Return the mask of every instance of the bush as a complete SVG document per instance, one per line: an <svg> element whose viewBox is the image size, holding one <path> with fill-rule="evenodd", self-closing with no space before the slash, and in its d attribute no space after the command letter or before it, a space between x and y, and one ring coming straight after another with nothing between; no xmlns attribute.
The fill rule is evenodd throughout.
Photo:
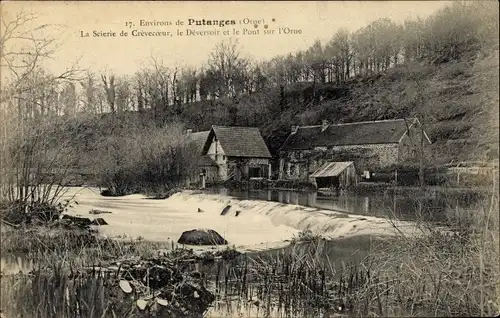
<svg viewBox="0 0 500 318"><path fill-rule="evenodd" d="M58 220L60 216L66 209L69 204L69 200L64 203L52 204L48 202L24 202L20 200L16 200L11 202L4 201L3 203L0 203L0 217L2 220L14 225L27 224L27 225L37 223L46 223Z"/></svg>
<svg viewBox="0 0 500 318"><path fill-rule="evenodd" d="M100 181L100 185L107 188L106 195L122 195L139 192L151 192L164 193L179 186L195 171L195 167L198 157L195 145L189 143L187 139L182 126L177 124L171 124L162 128L154 127L133 127L128 130L115 132L103 139L103 149L110 149L110 152L101 152L99 157L94 164Z"/></svg>
<svg viewBox="0 0 500 318"><path fill-rule="evenodd" d="M317 242L324 239L322 235L315 233L308 229L301 231L297 235L292 238L291 243L291 244L308 243L312 243Z"/></svg>

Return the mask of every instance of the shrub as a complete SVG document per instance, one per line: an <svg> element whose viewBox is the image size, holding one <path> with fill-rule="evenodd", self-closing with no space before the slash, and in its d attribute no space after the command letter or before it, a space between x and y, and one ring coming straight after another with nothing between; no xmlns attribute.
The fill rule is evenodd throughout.
<svg viewBox="0 0 500 318"><path fill-rule="evenodd" d="M197 154L193 144L189 143L181 125L171 124L162 128L154 127L145 127L137 131L132 128L128 131L112 134L103 139L103 147L111 150L107 152L102 152L99 160L94 163L100 180L100 185L106 187L108 195L123 195L138 192L154 192L163 194L180 185L196 170Z"/></svg>
<svg viewBox="0 0 500 318"><path fill-rule="evenodd" d="M294 235L294 236L291 241L291 244L306 243L317 242L324 239L322 235L315 233L308 229L305 230L301 231L297 234L299 235Z"/></svg>
<svg viewBox="0 0 500 318"><path fill-rule="evenodd" d="M62 213L66 211L69 201L66 201L64 204L60 202L53 204L46 202L31 201L25 202L18 200L10 202L6 201L0 204L0 217L2 220L15 225L25 224L44 223L51 222L57 220Z"/></svg>

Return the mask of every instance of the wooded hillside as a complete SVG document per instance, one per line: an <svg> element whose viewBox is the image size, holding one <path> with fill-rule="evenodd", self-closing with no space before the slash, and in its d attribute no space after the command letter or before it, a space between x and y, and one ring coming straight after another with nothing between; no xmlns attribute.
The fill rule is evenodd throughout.
<svg viewBox="0 0 500 318"><path fill-rule="evenodd" d="M378 20L355 32L332 30L332 39L326 43L317 42L306 50L275 57L271 61L258 62L246 57L237 41L229 40L218 43L202 67L174 67L159 58L152 58L151 65L127 76L119 76L107 72L83 74L74 69L62 74L52 74L41 67L38 60L50 57L52 42L44 38L27 39L29 43L39 43L32 54L26 55L24 51L8 51L10 41L20 34L17 28L33 18L28 15L19 15L14 22L7 22L1 41L3 65L12 72L11 79L2 83L2 129L4 137L17 131L23 136L25 124L36 124L42 118L53 118L65 122L58 138L72 144L77 154L78 166L91 167L96 163L110 161L117 165L126 154L134 155L130 147L135 144L144 145L148 134L158 137L161 132L175 131L176 137L181 129L207 130L213 125L255 126L260 128L272 153L276 153L293 125L319 124L323 118L335 123L408 117L419 117L433 142L433 156L427 163L439 164L468 159L480 160L498 158L498 56L499 42L498 3L491 1L455 2L425 19L409 20L401 24L385 19ZM156 152L162 147L177 147L178 141L156 146ZM141 149L142 156L147 156L153 150ZM178 165L173 171L180 174Z"/></svg>

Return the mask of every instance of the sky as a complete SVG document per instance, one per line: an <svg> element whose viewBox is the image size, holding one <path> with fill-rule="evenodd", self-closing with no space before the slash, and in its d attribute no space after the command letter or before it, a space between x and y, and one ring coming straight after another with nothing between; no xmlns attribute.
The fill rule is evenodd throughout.
<svg viewBox="0 0 500 318"><path fill-rule="evenodd" d="M45 62L47 68L56 73L61 72L77 63L78 67L98 71L106 70L121 74L131 74L143 67L150 65L153 57L169 66L199 66L206 61L217 43L229 37L238 40L245 55L260 60L267 60L275 56L306 49L318 39L327 42L339 28L355 31L380 18L389 18L399 23L409 18L426 17L448 3L444 1L285 1L261 1L257 2L243 1L177 2L109 1L96 2L32 1L2 2L2 19L9 20L22 10L34 13L39 17L34 23L26 27L31 29L46 24L51 25L50 34L61 42L52 59ZM234 20L236 24L221 27L212 25L199 26L187 24L189 20ZM170 32L173 36L132 36L133 32ZM186 35L188 31L219 31L219 35ZM93 32L115 32L116 36L107 37L93 36ZM144 26L144 22L156 22L164 25ZM286 28L292 31L288 34L277 34ZM121 31L127 32L128 36L120 36ZM233 29L239 31L238 35L233 34ZM273 34L262 34L273 30ZM177 21L182 21L183 25L178 25ZM223 35L224 30L230 35ZM180 36L177 31L184 32Z"/></svg>

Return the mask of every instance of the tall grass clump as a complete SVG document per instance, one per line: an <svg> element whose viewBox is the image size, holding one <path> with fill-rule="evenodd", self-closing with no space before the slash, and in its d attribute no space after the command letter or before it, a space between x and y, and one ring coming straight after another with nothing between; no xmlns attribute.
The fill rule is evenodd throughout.
<svg viewBox="0 0 500 318"><path fill-rule="evenodd" d="M365 285L369 272L353 263L344 262L338 259L329 259L326 247L327 241L323 239L303 241L299 244L294 244L286 249L259 255L244 255L226 264L216 264L211 279L215 282L216 300L213 310L208 315L215 317L223 315L230 317L238 315L253 317L261 316L272 317L314 317L341 314L348 315L352 310L351 295L355 294L359 288Z"/></svg>
<svg viewBox="0 0 500 318"><path fill-rule="evenodd" d="M500 312L499 221L498 193L494 192L489 198L473 209L463 211L453 219L452 227L440 228L425 222L420 222L416 225L422 234L417 237L408 237L399 232L398 239L382 249L377 249L370 254L369 262L373 279L369 280L355 298L354 303L363 304L354 307L357 316L486 316L496 315Z"/></svg>

